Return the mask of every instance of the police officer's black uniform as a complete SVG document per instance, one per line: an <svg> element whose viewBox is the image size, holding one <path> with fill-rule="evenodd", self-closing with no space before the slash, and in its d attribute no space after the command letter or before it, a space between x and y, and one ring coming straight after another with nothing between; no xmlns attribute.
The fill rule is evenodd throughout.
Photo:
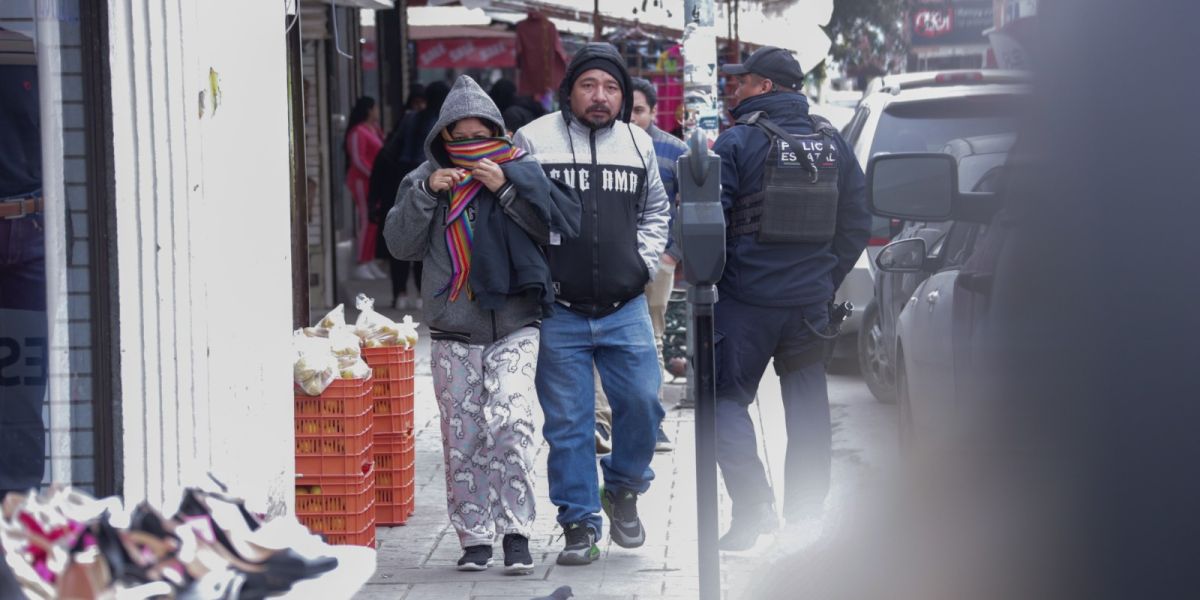
<svg viewBox="0 0 1200 600"><path fill-rule="evenodd" d="M829 306L836 289L866 246L870 225L863 173L848 146L828 124L810 117L806 98L798 92L804 73L788 51L767 46L753 53L744 65L727 65L721 69L729 75L752 73L773 81L773 91L744 99L732 111L739 124L720 135L713 149L722 159L722 200L727 220L727 260L715 309L717 376L718 460L733 505L734 525L721 541L722 549L735 550L751 547L759 534L776 526L773 495L757 452L755 434L748 408L771 358L781 382L788 438L784 513L791 519L813 514L821 507L829 487L831 428L823 360L824 340L816 334L829 325Z"/></svg>

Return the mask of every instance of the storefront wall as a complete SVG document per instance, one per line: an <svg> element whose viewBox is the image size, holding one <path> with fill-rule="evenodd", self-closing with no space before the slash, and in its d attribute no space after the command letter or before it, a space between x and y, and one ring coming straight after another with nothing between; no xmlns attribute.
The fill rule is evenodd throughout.
<svg viewBox="0 0 1200 600"><path fill-rule="evenodd" d="M291 298L287 68L284 3L231 0L109 0L109 22L116 235L122 438L118 472L126 500L169 501L183 485L200 480L208 470L263 510L280 514L290 507L294 474L290 361Z"/></svg>

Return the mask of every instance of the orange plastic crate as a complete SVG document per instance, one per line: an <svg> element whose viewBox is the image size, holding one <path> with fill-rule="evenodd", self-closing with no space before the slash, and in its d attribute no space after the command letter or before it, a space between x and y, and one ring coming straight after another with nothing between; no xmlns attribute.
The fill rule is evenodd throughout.
<svg viewBox="0 0 1200 600"><path fill-rule="evenodd" d="M412 430L414 422L414 395L411 391L405 395L394 397L377 396L375 399L376 407L374 421L376 434L401 433ZM377 389L380 384L376 384Z"/></svg>
<svg viewBox="0 0 1200 600"><path fill-rule="evenodd" d="M377 471L391 470L398 469L406 465L411 465L415 456L414 439L410 430L401 434L375 434L374 451L376 459L376 467ZM409 457L408 461L403 460L405 456Z"/></svg>
<svg viewBox="0 0 1200 600"><path fill-rule="evenodd" d="M296 483L296 514L357 514L367 509L375 497L375 486L376 472L367 464L368 473L345 476L300 477Z"/></svg>
<svg viewBox="0 0 1200 600"><path fill-rule="evenodd" d="M364 360L372 369L375 379L391 381L412 380L414 373L414 358L415 354L413 349L400 346L390 346L378 348L364 348L362 352Z"/></svg>
<svg viewBox="0 0 1200 600"><path fill-rule="evenodd" d="M319 535L330 545L350 545L363 546L376 548L376 531L375 510L374 503L370 509L349 519L345 518L339 520L320 517L297 515L300 522L310 529L312 533ZM361 522L366 515L366 523L354 530L346 530L340 529L324 531L319 528L328 525L339 525L344 526L350 523L357 523Z"/></svg>
<svg viewBox="0 0 1200 600"><path fill-rule="evenodd" d="M376 548L376 522L371 522L368 526L357 532L351 533L334 533L322 534L322 536L329 545L349 545L362 546L372 548Z"/></svg>
<svg viewBox="0 0 1200 600"><path fill-rule="evenodd" d="M324 534L331 533L350 533L359 532L369 525L375 523L375 499L373 493L366 508L355 513L302 513L298 511L296 515L299 520L314 533Z"/></svg>
<svg viewBox="0 0 1200 600"><path fill-rule="evenodd" d="M371 447L374 433L373 411L369 409L361 414L351 417L295 418L295 452L297 457L315 455L330 456L347 456L356 455Z"/></svg>
<svg viewBox="0 0 1200 600"><path fill-rule="evenodd" d="M310 396L295 387L295 408L294 412L296 417L345 416L358 415L373 406L372 392L374 384L374 379L369 377L365 379L335 379L320 396Z"/></svg>
<svg viewBox="0 0 1200 600"><path fill-rule="evenodd" d="M296 455L296 472L298 476L309 478L328 476L348 476L357 474L361 475L369 471L373 456L373 446L369 441L366 448L357 454L347 455L332 454ZM366 438L370 438L369 431Z"/></svg>
<svg viewBox="0 0 1200 600"><path fill-rule="evenodd" d="M376 488L376 519L377 525L404 525L413 512L413 496L414 486L410 484L399 488Z"/></svg>

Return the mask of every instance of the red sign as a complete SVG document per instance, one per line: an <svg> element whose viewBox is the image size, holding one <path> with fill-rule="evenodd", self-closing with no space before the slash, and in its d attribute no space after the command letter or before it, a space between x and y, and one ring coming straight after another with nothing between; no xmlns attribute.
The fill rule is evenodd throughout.
<svg viewBox="0 0 1200 600"><path fill-rule="evenodd" d="M441 39L419 40L417 44L417 68L427 69L434 68L503 68L516 66L516 40L511 38L484 38L480 39Z"/></svg>
<svg viewBox="0 0 1200 600"><path fill-rule="evenodd" d="M927 38L935 38L950 33L953 29L953 14L950 9L925 9L916 12L914 16L913 35Z"/></svg>

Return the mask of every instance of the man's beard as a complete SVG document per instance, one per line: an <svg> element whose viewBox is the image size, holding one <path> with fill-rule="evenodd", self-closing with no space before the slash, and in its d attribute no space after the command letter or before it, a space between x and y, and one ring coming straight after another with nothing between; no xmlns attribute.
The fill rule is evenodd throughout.
<svg viewBox="0 0 1200 600"><path fill-rule="evenodd" d="M609 126L616 120L616 116L610 111L607 106L591 106L581 115L576 113L576 117L584 124L587 125L590 129L595 130L602 129ZM608 113L599 119L599 121L595 120L597 117L592 116L589 111L594 108L602 108Z"/></svg>

